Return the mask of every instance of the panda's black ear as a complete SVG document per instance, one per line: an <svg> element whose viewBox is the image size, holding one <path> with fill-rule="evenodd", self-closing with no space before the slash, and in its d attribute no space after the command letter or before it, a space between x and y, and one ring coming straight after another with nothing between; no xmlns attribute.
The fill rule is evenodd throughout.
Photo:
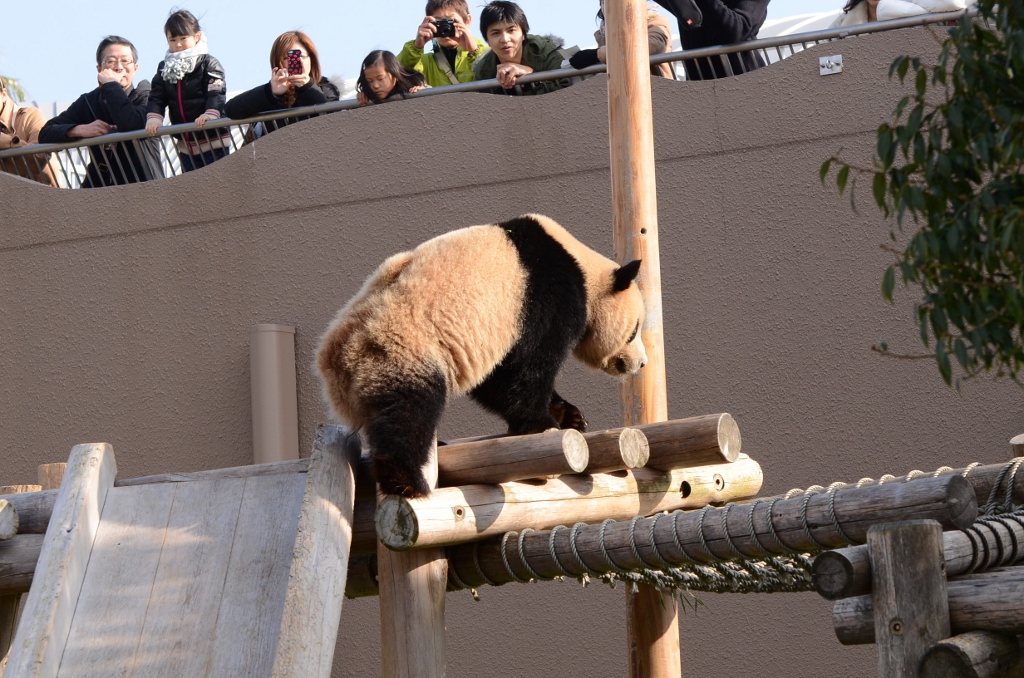
<svg viewBox="0 0 1024 678"><path fill-rule="evenodd" d="M629 262L617 269L614 273L613 292L620 292L628 289L632 281L637 277L641 263L640 259Z"/></svg>

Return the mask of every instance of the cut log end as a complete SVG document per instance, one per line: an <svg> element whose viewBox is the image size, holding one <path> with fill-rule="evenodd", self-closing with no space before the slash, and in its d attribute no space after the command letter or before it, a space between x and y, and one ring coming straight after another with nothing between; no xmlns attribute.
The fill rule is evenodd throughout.
<svg viewBox="0 0 1024 678"><path fill-rule="evenodd" d="M723 413L718 422L718 440L720 448L725 458L729 462L735 462L741 452L741 437L739 428L732 416L727 413Z"/></svg>
<svg viewBox="0 0 1024 678"><path fill-rule="evenodd" d="M623 428L620 434L619 441L619 446L623 462L627 468L640 468L646 465L650 456L650 447L646 436L640 430L633 428Z"/></svg>
<svg viewBox="0 0 1024 678"><path fill-rule="evenodd" d="M926 653L921 663L919 675L923 678L995 678L1005 676L1020 676L1021 645L1016 637L987 631L972 631L936 643Z"/></svg>
<svg viewBox="0 0 1024 678"><path fill-rule="evenodd" d="M18 533L19 523L19 516L13 505L6 500L0 499L0 541L10 539Z"/></svg>
<svg viewBox="0 0 1024 678"><path fill-rule="evenodd" d="M419 527L417 515L406 498L396 495L388 495L381 500L378 506L375 518L375 527L378 539L391 550L402 551L410 549L417 541L419 534Z"/></svg>
<svg viewBox="0 0 1024 678"><path fill-rule="evenodd" d="M1024 456L1024 432L1010 439L1010 443L1014 456Z"/></svg>
<svg viewBox="0 0 1024 678"><path fill-rule="evenodd" d="M811 575L813 584L820 595L827 600L837 600L851 596L849 589L855 574L853 566L848 559L832 551L825 551L816 557L812 566Z"/></svg>
<svg viewBox="0 0 1024 678"><path fill-rule="evenodd" d="M950 479L947 489L947 494L950 510L950 518L957 529L964 530L973 525L978 515L978 504L974 489L969 481L959 476L955 476Z"/></svg>
<svg viewBox="0 0 1024 678"><path fill-rule="evenodd" d="M585 470L589 462L589 450L587 442L582 433L574 429L563 430L562 447L568 466L576 473L580 473Z"/></svg>

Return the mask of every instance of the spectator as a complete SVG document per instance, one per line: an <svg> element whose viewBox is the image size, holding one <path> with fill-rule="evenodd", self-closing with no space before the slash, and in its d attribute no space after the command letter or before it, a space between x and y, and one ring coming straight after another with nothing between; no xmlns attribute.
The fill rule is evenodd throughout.
<svg viewBox="0 0 1024 678"><path fill-rule="evenodd" d="M482 10L480 19L482 32L491 50L476 61L473 69L477 80L497 78L501 89L494 89L495 93L516 94L540 94L569 86L569 79L536 82L523 85L517 82L521 76L538 71L560 69L564 58L554 43L543 37L529 34L529 24L523 11L516 3L504 0L494 0Z"/></svg>
<svg viewBox="0 0 1024 678"><path fill-rule="evenodd" d="M270 52L271 78L269 82L234 97L225 104L225 112L228 117L236 119L247 118L269 111L320 104L339 99L338 91L322 74L318 55L315 45L305 33L298 31L282 33L275 41ZM295 119L274 121L266 125L272 130L287 124ZM266 128L263 123L257 123L260 131L255 137L259 137ZM323 89L326 85L330 89L330 96ZM293 53L293 58L289 62L289 53Z"/></svg>
<svg viewBox="0 0 1024 678"><path fill-rule="evenodd" d="M63 113L47 121L39 135L40 141L46 143L61 143L119 132L137 131L144 128L146 119L146 107L150 93L150 84L144 80L135 85L133 80L138 68L138 54L131 42L122 37L112 35L104 38L99 44L96 53L98 87L82 95ZM89 146L90 159L82 186L86 188L135 183L163 176L156 150L149 141L136 141Z"/></svg>
<svg viewBox="0 0 1024 678"><path fill-rule="evenodd" d="M148 105L147 134L154 135L164 119L164 110L169 108L171 124L194 123L196 128L202 129L208 121L223 117L226 95L224 71L219 61L208 53L207 41L196 18L188 10L179 10L172 13L165 23L164 30L169 48L154 77ZM175 136L182 171L187 172L212 163L226 155L230 137L228 130L219 130L212 135L192 132Z"/></svg>
<svg viewBox="0 0 1024 678"><path fill-rule="evenodd" d="M667 18L656 10L649 7L647 15L647 30L649 51L650 55L662 54L671 51L672 43L671 27ZM606 63L606 30L603 9L604 4L603 0L596 16L600 22L599 30L594 34L598 45L596 49L581 50L568 59L573 68L581 69L600 63ZM674 79L674 73L670 64L664 63L650 66L652 75Z"/></svg>
<svg viewBox="0 0 1024 678"><path fill-rule="evenodd" d="M769 0L654 0L676 17L679 23L681 44L684 50L723 45L731 45L755 39L766 17ZM754 70L765 65L763 59L753 51L731 53L726 57L708 57L684 62L687 80L706 80L735 75Z"/></svg>
<svg viewBox="0 0 1024 678"><path fill-rule="evenodd" d="M363 61L357 83L357 98L361 106L382 103L406 98L408 94L427 87L423 73L403 67L394 54L388 51L377 50L370 53Z"/></svg>
<svg viewBox="0 0 1024 678"><path fill-rule="evenodd" d="M43 115L37 108L20 106L12 99L4 82L0 78L0 150L22 147L38 143L40 132L43 126ZM57 186L53 172L49 166L50 153L43 153L0 160L0 170L54 187Z"/></svg>
<svg viewBox="0 0 1024 678"><path fill-rule="evenodd" d="M486 50L485 44L472 36L469 29L472 19L466 0L428 0L425 11L427 15L418 28L416 38L406 43L397 57L402 66L413 69L424 75L427 86L435 87L474 81L473 67L476 61ZM433 53L424 54L424 47L428 41L433 41ZM438 25L444 26L446 35L438 36ZM444 22L452 22L449 27ZM449 29L454 33L448 36Z"/></svg>
<svg viewBox="0 0 1024 678"><path fill-rule="evenodd" d="M849 0L843 9L843 13L834 21L831 27L838 27L907 17L936 12L950 12L964 9L969 5L975 4L972 0Z"/></svg>

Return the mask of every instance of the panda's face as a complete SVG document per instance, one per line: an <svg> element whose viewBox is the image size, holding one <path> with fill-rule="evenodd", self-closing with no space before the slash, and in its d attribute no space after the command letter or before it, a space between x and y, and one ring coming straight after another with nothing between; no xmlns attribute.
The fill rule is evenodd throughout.
<svg viewBox="0 0 1024 678"><path fill-rule="evenodd" d="M594 304L587 332L575 350L576 356L585 363L616 377L635 373L647 363L647 355L641 337L645 317L643 300L639 289L633 281L640 262L634 262L635 266L627 270L631 265L624 266L619 271L625 271L622 275L618 274L607 292ZM622 276L630 276L627 280Z"/></svg>

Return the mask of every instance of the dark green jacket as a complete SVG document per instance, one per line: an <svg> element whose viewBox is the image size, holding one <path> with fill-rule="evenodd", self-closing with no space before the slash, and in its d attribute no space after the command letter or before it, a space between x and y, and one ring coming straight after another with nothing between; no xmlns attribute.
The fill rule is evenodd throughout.
<svg viewBox="0 0 1024 678"><path fill-rule="evenodd" d="M554 43L541 36L529 34L524 38L522 64L531 68L536 72L560 69L564 58ZM514 90L505 90L500 87L493 88L492 92L517 95L522 94L527 95L540 94L567 87L571 84L570 78L556 80L544 81L521 85L517 84ZM489 51L477 59L473 69L477 80L495 79L499 60L493 51Z"/></svg>

